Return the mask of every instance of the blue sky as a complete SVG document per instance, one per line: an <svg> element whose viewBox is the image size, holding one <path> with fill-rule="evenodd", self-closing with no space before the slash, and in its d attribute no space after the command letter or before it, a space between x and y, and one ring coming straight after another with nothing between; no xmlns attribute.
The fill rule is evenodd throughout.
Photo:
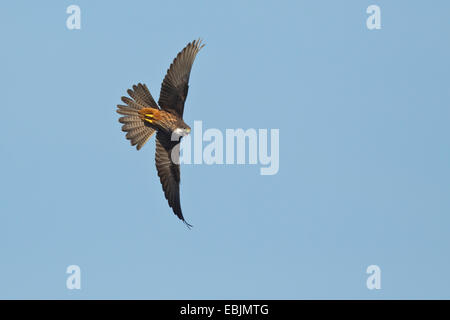
<svg viewBox="0 0 450 320"><path fill-rule="evenodd" d="M124 1L120 4L104 1L11 1L0 4L2 123L0 127L1 180L0 185L0 298L83 299L101 298L172 299L282 299L339 298L343 299L450 298L450 233L450 143L448 14L450 5L447 1L327 1ZM275 176L260 176L258 165L186 165L181 168L181 201L186 219L195 226L190 231L173 215L164 198L154 166L154 138L139 153L131 147L121 131L114 108L131 84L146 82L156 100L165 71L179 50L198 36L206 42L193 67L184 121L202 120L204 128L275 128L280 130L280 170ZM381 7L382 30L369 31L366 26L366 8L373 3ZM382 269L381 290L366 289L366 268L374 263ZM81 30L66 29L66 8L73 3L81 7ZM81 266L81 290L66 289L66 267L73 264Z"/></svg>

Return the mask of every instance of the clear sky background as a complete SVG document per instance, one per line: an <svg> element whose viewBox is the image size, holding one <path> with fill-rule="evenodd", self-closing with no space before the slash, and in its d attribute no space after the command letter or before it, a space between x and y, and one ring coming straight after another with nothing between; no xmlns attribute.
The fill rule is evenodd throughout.
<svg viewBox="0 0 450 320"><path fill-rule="evenodd" d="M442 1L221 1L73 1L7 1L0 4L1 71L0 182L0 298L46 298L69 299L112 298L186 299L245 298L293 299L314 298L450 298L450 178L449 1ZM164 198L154 164L154 138L139 152L131 147L121 131L115 107L132 83L146 82L156 100L159 96L160 84L171 61L186 44L201 36L206 44L193 66L185 114L187 124L202 119L204 128L276 128L280 130L280 170L276 176L260 176L259 165L186 165L181 168L181 201L186 219L195 226L191 231L173 215ZM366 26L366 8L373 3L381 7L382 30L369 31ZM382 269L381 290L366 289L366 268L374 263ZM81 30L66 29L66 8L73 3L81 7ZM66 267L73 264L81 266L81 290L66 289Z"/></svg>

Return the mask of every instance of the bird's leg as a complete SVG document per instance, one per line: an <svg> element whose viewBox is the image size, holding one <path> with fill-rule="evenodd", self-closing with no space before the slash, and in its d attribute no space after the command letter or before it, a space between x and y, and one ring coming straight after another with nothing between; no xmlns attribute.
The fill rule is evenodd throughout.
<svg viewBox="0 0 450 320"><path fill-rule="evenodd" d="M144 121L148 122L152 124L156 120L160 120L161 117L160 112L158 109L152 108L143 108L139 110L139 117Z"/></svg>

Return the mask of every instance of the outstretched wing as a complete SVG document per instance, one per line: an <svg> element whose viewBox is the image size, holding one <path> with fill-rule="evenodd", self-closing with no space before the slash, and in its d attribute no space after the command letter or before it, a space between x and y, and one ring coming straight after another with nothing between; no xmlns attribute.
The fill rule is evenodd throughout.
<svg viewBox="0 0 450 320"><path fill-rule="evenodd" d="M127 132L126 138L130 140L132 146L136 145L137 151L141 148L155 132L155 130L147 125L143 120L139 118L139 110L143 108L159 108L150 93L146 85L140 83L137 85L133 85L133 88L127 91L131 99L127 97L122 97L122 101L127 105L117 105L117 112L125 116L119 118L119 122L123 124L122 131Z"/></svg>
<svg viewBox="0 0 450 320"><path fill-rule="evenodd" d="M201 40L197 40L190 43L177 55L167 72L162 84L159 101L158 102L160 106L163 110L174 112L179 116L183 117L184 106L188 91L189 86L188 85L192 65L198 52L205 45L201 45Z"/></svg>
<svg viewBox="0 0 450 320"><path fill-rule="evenodd" d="M170 207L178 218L185 222L187 226L191 227L191 225L186 222L183 216L180 203L179 187L180 181L180 168L179 164L172 161L172 152L174 155L175 159L178 163L179 151L177 147L180 143L177 141L171 141L170 135L162 131L158 131L156 138L156 153L155 160L159 178L166 198Z"/></svg>

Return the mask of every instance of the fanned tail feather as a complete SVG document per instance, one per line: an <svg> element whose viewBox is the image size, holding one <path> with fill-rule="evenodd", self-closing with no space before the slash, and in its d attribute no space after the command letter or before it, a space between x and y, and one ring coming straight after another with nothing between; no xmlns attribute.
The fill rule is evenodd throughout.
<svg viewBox="0 0 450 320"><path fill-rule="evenodd" d="M130 141L132 146L136 145L137 150L140 150L145 143L149 140L151 136L155 133L155 129L148 126L139 116L139 111L143 108L158 108L146 85L140 83L137 85L133 85L133 87L127 91L129 95L132 99L123 96L121 100L127 105L117 105L117 113L118 113L124 116L119 118L119 122L123 124L122 131L126 132L126 138Z"/></svg>

